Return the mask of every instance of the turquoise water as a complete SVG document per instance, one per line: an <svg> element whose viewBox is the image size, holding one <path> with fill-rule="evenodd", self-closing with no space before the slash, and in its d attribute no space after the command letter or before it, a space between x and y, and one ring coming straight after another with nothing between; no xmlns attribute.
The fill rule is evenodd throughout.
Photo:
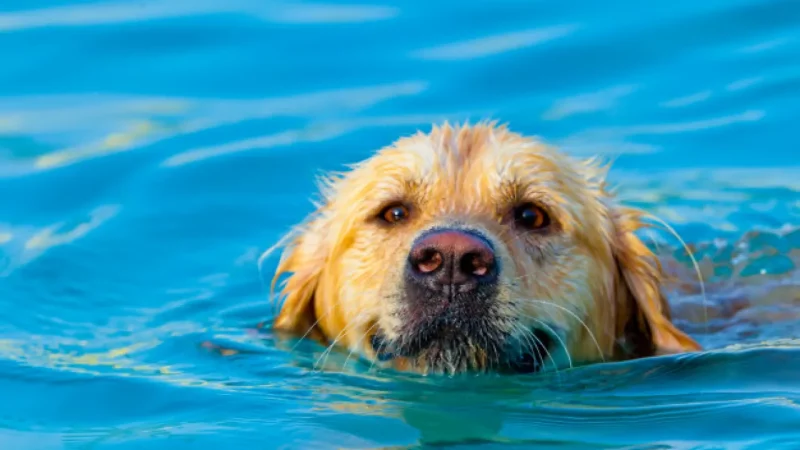
<svg viewBox="0 0 800 450"><path fill-rule="evenodd" d="M711 449L800 448L800 163L797 133L800 114L800 2L724 0L653 2L607 2L355 0L347 4L262 0L59 1L55 0L2 0L0 10L0 449L419 448L542 448ZM615 157L612 179L624 198L665 218L697 252L709 297L704 309L697 280L675 238L656 234L652 242L681 281L670 289L679 324L709 349L701 354L595 366L538 376L421 377L384 373L311 344L291 348L260 327L272 314L261 282L276 265L271 258L259 274L257 257L311 208L315 174L359 160L398 137L438 121L498 118L520 132L538 135L574 154Z"/></svg>

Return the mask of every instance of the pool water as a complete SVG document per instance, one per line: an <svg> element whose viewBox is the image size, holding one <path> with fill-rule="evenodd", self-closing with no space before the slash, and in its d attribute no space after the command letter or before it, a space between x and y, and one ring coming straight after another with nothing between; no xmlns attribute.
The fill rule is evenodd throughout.
<svg viewBox="0 0 800 450"><path fill-rule="evenodd" d="M471 448L800 449L800 252L800 2L740 0L606 1L602 2L353 0L347 3L264 0L3 0L0 4L0 428L0 449L84 449ZM513 130L538 136L578 156L601 155L615 160L611 178L623 198L670 223L696 253L708 296L705 302L686 251L669 233L647 236L679 281L669 289L679 325L709 349L704 353L578 368L540 376L424 377L387 373L309 343L291 344L276 340L267 327L272 313L263 283L277 264L271 257L259 272L257 257L311 209L315 175L359 160L400 136L429 128L432 122L492 119L508 123Z"/></svg>

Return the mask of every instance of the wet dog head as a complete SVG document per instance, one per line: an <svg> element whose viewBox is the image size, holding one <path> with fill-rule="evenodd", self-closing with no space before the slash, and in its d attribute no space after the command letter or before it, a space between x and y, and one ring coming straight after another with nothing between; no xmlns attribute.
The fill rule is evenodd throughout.
<svg viewBox="0 0 800 450"><path fill-rule="evenodd" d="M344 348L380 364L403 370L456 373L469 370L532 371L611 359L621 359L698 349L697 344L671 324L668 307L661 292L660 266L634 233L641 225L637 212L617 205L605 189L602 168L591 162L578 161L536 141L490 124L458 127L444 126L400 140L343 174L325 180L319 209L294 231L276 275L289 275L282 289L284 300L274 327Z"/></svg>

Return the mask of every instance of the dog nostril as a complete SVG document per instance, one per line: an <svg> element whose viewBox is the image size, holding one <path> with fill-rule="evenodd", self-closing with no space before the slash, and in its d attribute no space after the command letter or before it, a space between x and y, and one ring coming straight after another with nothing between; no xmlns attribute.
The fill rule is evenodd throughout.
<svg viewBox="0 0 800 450"><path fill-rule="evenodd" d="M415 263L417 270L422 273L430 273L435 271L443 265L443 258L441 253L434 249L425 249Z"/></svg>
<svg viewBox="0 0 800 450"><path fill-rule="evenodd" d="M483 254L479 252L474 253L467 253L461 260L461 268L462 273L479 277L483 277L487 275L492 271L494 264L493 258L488 254Z"/></svg>

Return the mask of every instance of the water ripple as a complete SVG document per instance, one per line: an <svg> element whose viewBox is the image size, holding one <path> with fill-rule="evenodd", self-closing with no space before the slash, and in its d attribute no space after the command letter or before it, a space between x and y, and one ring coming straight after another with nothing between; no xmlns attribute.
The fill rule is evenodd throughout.
<svg viewBox="0 0 800 450"><path fill-rule="evenodd" d="M27 30L46 27L80 27L126 23L147 20L177 19L198 15L233 13L246 14L268 22L288 24L341 23L358 23L391 19L399 12L396 8L366 5L336 5L304 2L262 1L233 0L224 3L206 0L189 1L181 0L173 0L169 2L153 1L93 3L94 4L56 7L44 9L16 11L0 14L0 33Z"/></svg>

